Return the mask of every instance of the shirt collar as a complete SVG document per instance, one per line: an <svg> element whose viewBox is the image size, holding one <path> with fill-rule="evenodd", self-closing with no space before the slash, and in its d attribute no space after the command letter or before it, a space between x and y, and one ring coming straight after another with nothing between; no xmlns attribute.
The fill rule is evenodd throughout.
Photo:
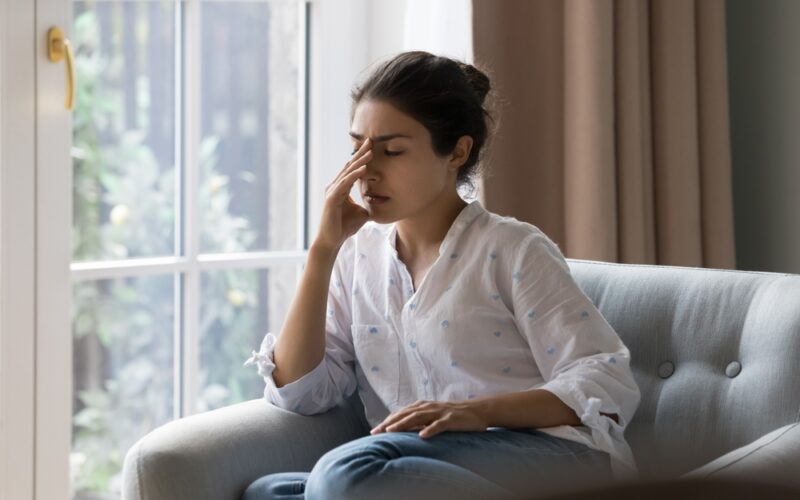
<svg viewBox="0 0 800 500"><path fill-rule="evenodd" d="M465 206L457 216L451 225L440 245L439 250L439 255L441 255L450 242L456 239L463 231L477 216L485 211L477 198ZM388 243L393 251L395 256L397 255L396 242L396 236L397 230L396 223L393 223L386 236Z"/></svg>

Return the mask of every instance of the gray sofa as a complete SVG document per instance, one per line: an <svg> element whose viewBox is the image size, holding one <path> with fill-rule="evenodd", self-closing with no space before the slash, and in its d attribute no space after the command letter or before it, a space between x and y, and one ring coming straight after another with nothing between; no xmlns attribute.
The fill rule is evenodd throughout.
<svg viewBox="0 0 800 500"><path fill-rule="evenodd" d="M637 459L642 483L743 479L800 490L800 275L613 263L568 259L573 276L631 350L633 372L642 393L641 405L625 433ZM310 471L317 459L332 447L367 434L369 429L356 393L342 405L317 416L302 416L273 406L260 398L171 422L142 437L126 454L123 471L124 498L130 500L237 500L249 483L264 474L283 471Z"/></svg>

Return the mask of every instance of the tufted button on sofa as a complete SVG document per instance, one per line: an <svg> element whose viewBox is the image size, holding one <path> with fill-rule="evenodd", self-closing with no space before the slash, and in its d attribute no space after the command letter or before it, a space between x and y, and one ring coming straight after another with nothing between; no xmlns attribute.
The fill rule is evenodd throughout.
<svg viewBox="0 0 800 500"><path fill-rule="evenodd" d="M800 493L800 275L612 263L567 259L574 278L631 350L631 366L643 398L625 433L636 458L642 483L658 484L651 492L663 491L663 480L687 487L703 480L747 479ZM251 482L266 473L286 471L310 471L317 459L332 447L369 433L359 398L355 394L342 405L320 415L304 416L285 411L257 399L171 422L142 437L126 454L123 471L125 500L236 500Z"/></svg>

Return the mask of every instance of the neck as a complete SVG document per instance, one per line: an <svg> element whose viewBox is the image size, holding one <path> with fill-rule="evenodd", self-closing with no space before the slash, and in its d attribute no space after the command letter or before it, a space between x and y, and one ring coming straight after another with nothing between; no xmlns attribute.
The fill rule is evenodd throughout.
<svg viewBox="0 0 800 500"><path fill-rule="evenodd" d="M427 253L437 253L442 242L453 222L467 204L454 192L452 197L442 197L415 215L401 220L397 222L397 239L396 244L399 254L412 258Z"/></svg>

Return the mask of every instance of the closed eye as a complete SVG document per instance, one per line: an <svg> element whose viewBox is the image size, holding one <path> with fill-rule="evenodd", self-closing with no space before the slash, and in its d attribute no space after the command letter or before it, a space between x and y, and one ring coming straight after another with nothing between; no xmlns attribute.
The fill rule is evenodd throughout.
<svg viewBox="0 0 800 500"><path fill-rule="evenodd" d="M403 153L401 152L403 151L393 151L385 150L384 152L386 156L398 156ZM354 155L358 150L359 149L354 149L351 153L351 155Z"/></svg>

